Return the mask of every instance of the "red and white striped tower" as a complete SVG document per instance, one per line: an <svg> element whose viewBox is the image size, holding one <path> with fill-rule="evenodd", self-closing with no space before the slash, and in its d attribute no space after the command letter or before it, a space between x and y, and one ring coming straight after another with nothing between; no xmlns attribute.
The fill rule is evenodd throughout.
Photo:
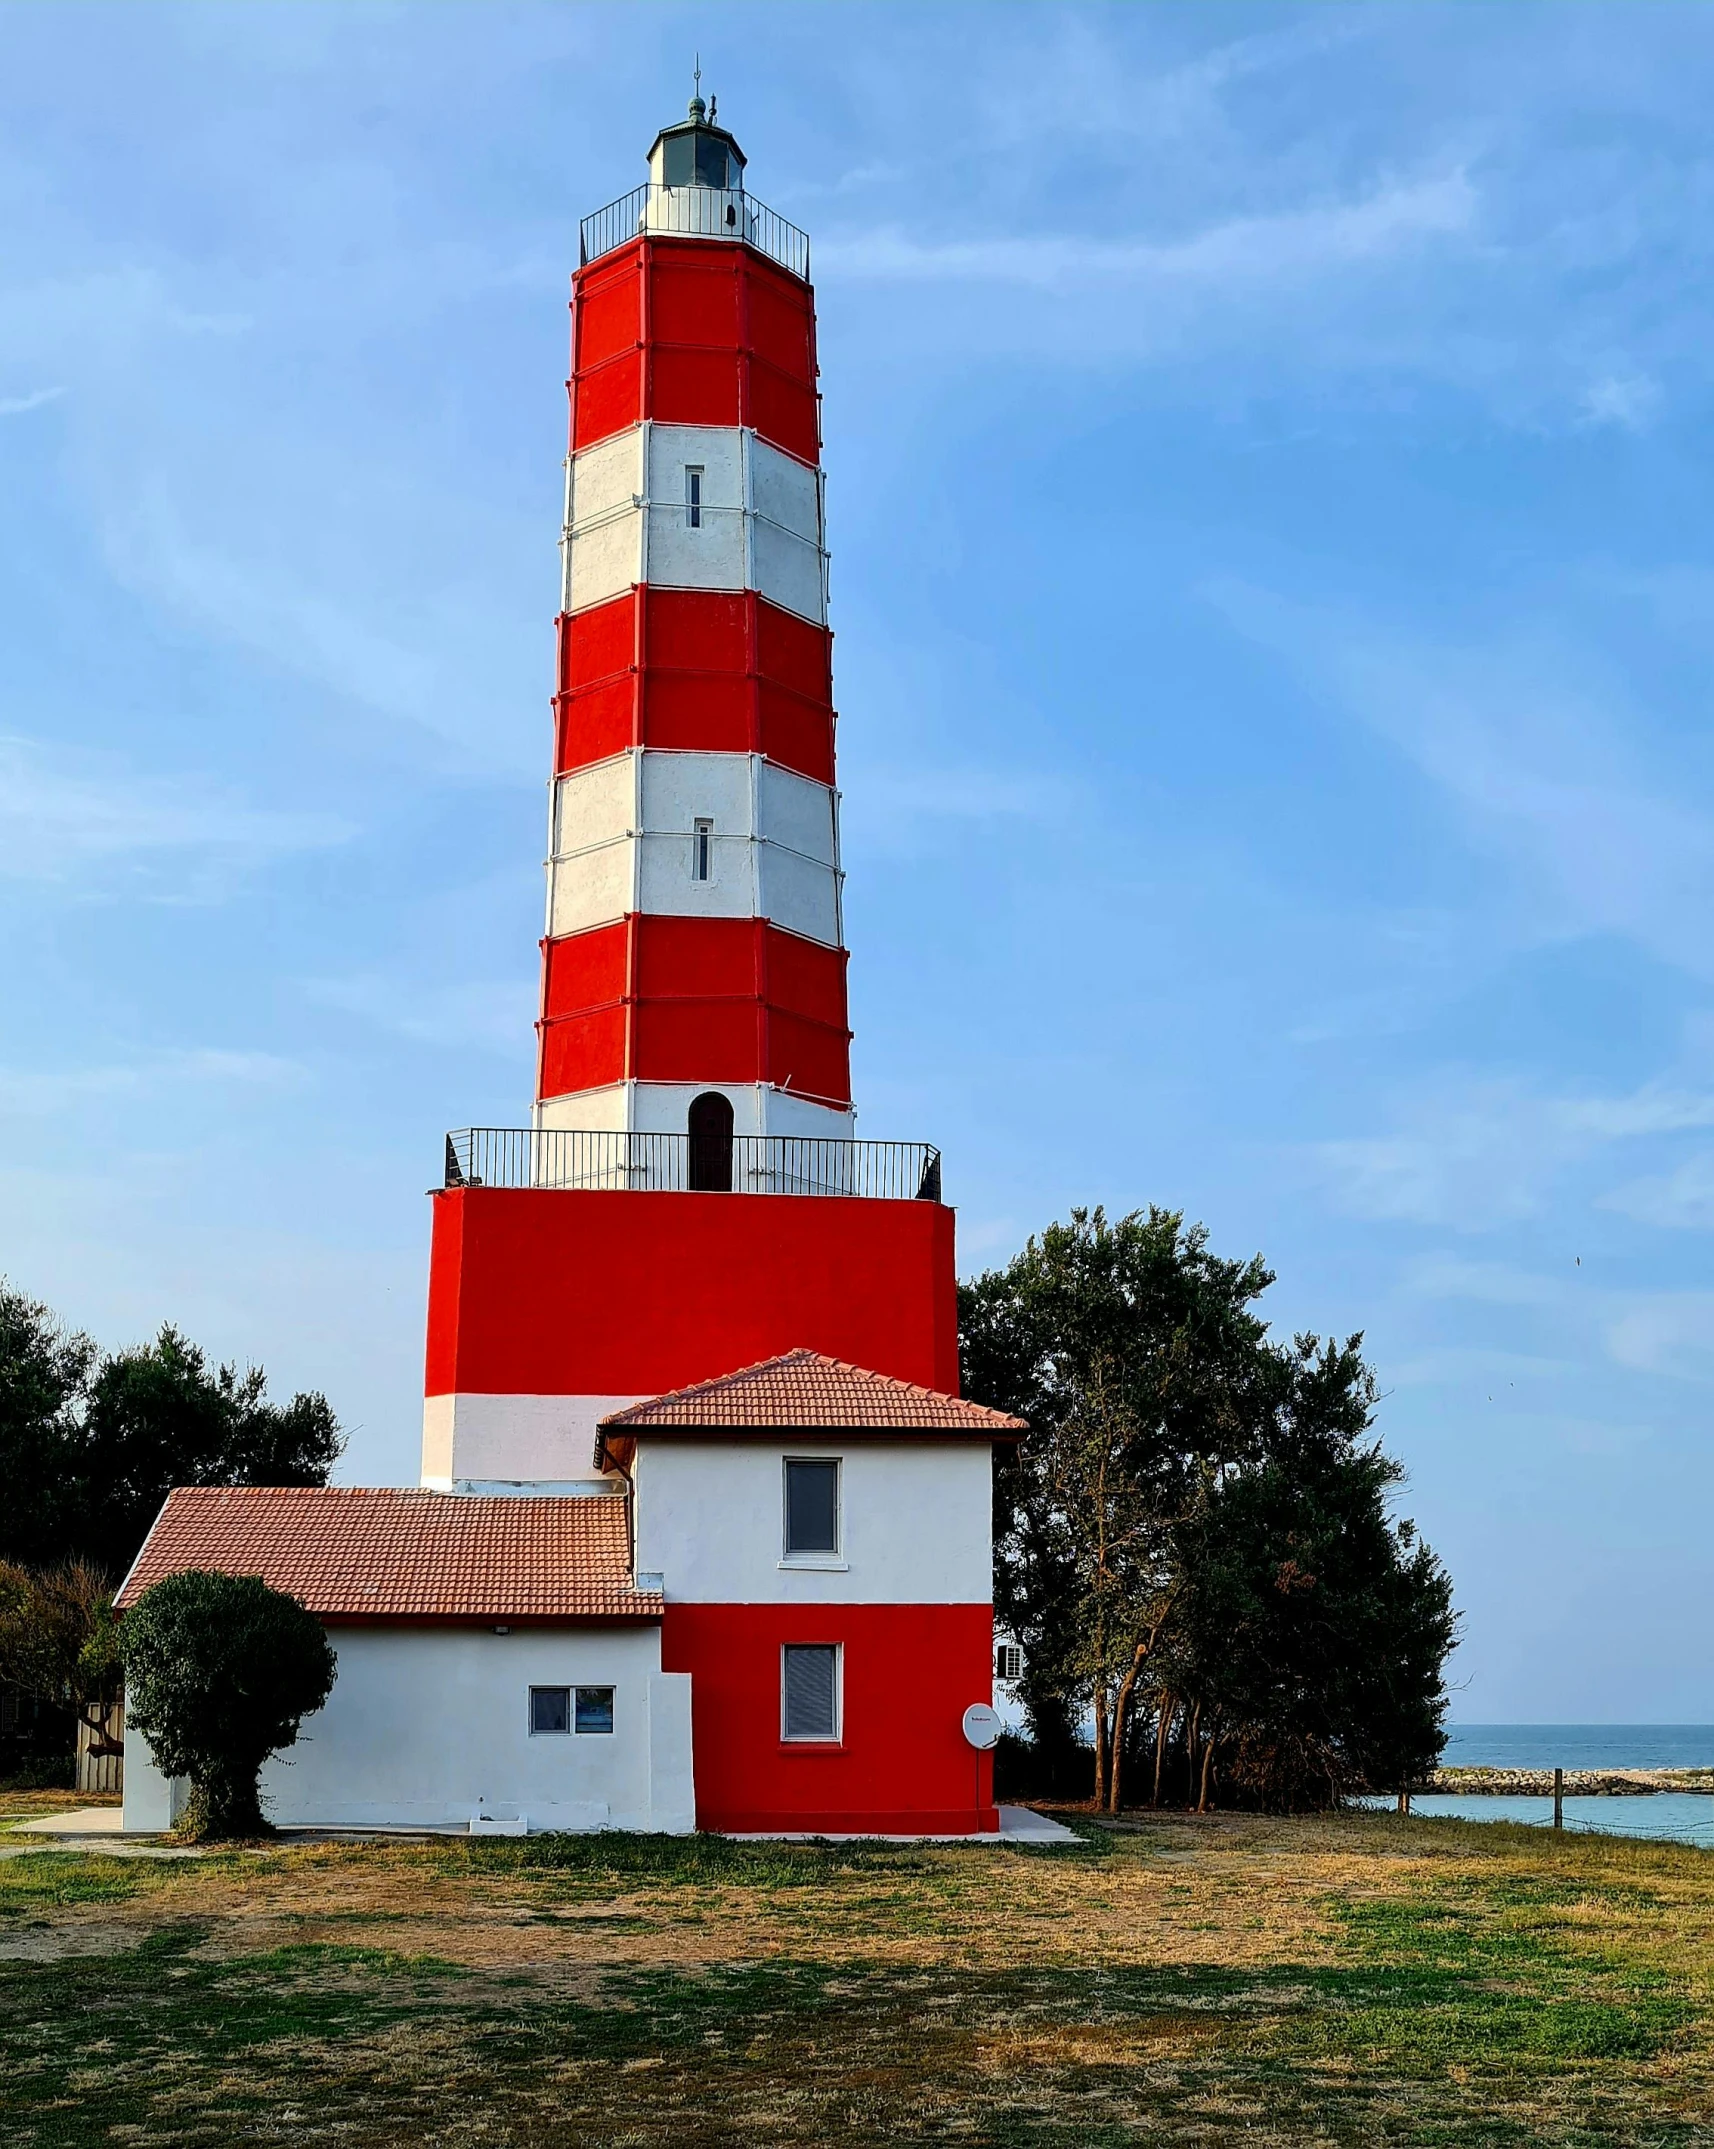
<svg viewBox="0 0 1714 2149"><path fill-rule="evenodd" d="M806 238L746 195L742 152L697 96L684 123L662 131L649 154L649 182L584 225L583 262L574 279L570 443L535 1124L665 1134L849 1136L853 1134L814 315Z"/></svg>

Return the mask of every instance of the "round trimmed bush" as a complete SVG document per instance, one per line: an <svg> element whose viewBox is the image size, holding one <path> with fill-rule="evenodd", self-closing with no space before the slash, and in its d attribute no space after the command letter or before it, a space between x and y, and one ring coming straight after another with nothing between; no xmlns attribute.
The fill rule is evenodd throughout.
<svg viewBox="0 0 1714 2149"><path fill-rule="evenodd" d="M258 1802L258 1773L266 1758L295 1742L302 1719L325 1704L336 1677L336 1655L318 1620L295 1598L253 1577L189 1570L166 1578L146 1591L121 1622L120 1645L125 1669L127 1724L142 1734L164 1774L189 1778L192 1798L180 1822L181 1832L200 1840L249 1837L272 1832Z"/></svg>

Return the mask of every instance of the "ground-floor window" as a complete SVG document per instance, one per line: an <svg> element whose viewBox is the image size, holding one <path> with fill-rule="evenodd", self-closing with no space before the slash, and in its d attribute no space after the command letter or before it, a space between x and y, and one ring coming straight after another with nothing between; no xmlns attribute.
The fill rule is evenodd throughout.
<svg viewBox="0 0 1714 2149"><path fill-rule="evenodd" d="M782 1736L788 1740L837 1740L840 1735L840 1648L836 1645L784 1645L782 1652Z"/></svg>
<svg viewBox="0 0 1714 2149"><path fill-rule="evenodd" d="M614 1689L609 1686L580 1686L575 1691L575 1730L581 1734L612 1734L614 1727Z"/></svg>
<svg viewBox="0 0 1714 2149"><path fill-rule="evenodd" d="M532 1734L612 1734L614 1727L614 1688L610 1686L533 1686L530 1690L530 1728Z"/></svg>

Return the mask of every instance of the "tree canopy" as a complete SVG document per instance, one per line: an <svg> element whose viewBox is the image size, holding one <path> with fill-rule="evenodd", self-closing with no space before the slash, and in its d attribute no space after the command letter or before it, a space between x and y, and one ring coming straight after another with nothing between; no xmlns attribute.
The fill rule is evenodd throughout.
<svg viewBox="0 0 1714 2149"><path fill-rule="evenodd" d="M193 1792L180 1829L197 1838L248 1837L268 1832L258 1795L258 1772L269 1755L295 1742L302 1719L324 1705L336 1679L336 1655L320 1623L295 1597L268 1587L260 1578L191 1570L172 1575L148 1589L124 1617L120 1631L129 1724L146 1739L157 1766L168 1775L189 1778Z"/></svg>
<svg viewBox="0 0 1714 2149"><path fill-rule="evenodd" d="M123 1751L109 1740L109 1715L121 1694L122 1678L111 1592L105 1576L83 1562L38 1572L0 1560L0 1682L82 1722L90 1734L93 1751L106 1754Z"/></svg>
<svg viewBox="0 0 1714 2149"><path fill-rule="evenodd" d="M1445 1703L1440 1673L1455 1630L1449 1583L1437 1560L1389 1510L1403 1473L1371 1434L1376 1389L1360 1341L1274 1343L1256 1304L1274 1279L1262 1259L1225 1260L1178 1214L1154 1208L1117 1219L1081 1209L1037 1236L1014 1261L960 1289L964 1393L1027 1418L1033 1431L996 1470L996 1615L1026 1650L1022 1695L1038 1747L1062 1753L1092 1719L1096 1799L1117 1809L1133 1766L1146 1758L1194 1803L1216 1783L1262 1805L1320 1802L1359 1785L1418 1780L1438 1754Z"/></svg>
<svg viewBox="0 0 1714 2149"><path fill-rule="evenodd" d="M9 1491L0 1515L0 1557L41 1569L81 1560L115 1579L127 1570L168 1491L175 1485L323 1484L345 1441L326 1397L309 1391L274 1405L262 1369L210 1364L201 1350L168 1324L153 1341L105 1355L84 1335L63 1329L48 1309L0 1281L0 1477Z"/></svg>

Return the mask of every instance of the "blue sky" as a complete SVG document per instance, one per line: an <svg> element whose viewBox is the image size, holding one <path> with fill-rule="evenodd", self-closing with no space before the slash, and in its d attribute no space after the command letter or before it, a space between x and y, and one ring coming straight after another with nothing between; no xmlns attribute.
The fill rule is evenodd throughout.
<svg viewBox="0 0 1714 2149"><path fill-rule="evenodd" d="M1714 579L1708 379L1714 15L1695 8L0 7L0 1268L110 1343L174 1318L210 1347L327 1391L352 1431L348 1478L406 1481L416 1468L427 1203L445 1127L522 1120L530 1081L569 274L580 217L634 184L654 128L681 111L695 46L762 199L811 231L822 335L858 1100L864 1133L941 1142L967 1268L1000 1259L1073 1202L1183 1206L1225 1251L1270 1257L1278 1327L1366 1331L1412 1511L1453 1569L1466 1622L1456 1714L1475 1720L1714 1720L1707 1628L1714 1388Z"/></svg>

